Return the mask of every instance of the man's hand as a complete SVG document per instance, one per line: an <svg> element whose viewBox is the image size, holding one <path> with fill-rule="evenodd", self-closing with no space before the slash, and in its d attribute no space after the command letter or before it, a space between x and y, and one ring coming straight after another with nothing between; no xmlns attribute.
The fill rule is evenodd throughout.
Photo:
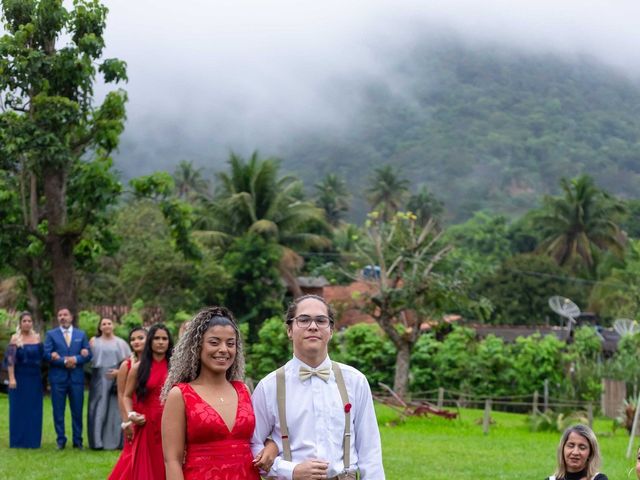
<svg viewBox="0 0 640 480"><path fill-rule="evenodd" d="M293 480L316 480L327 479L328 462L314 459L312 460L308 460L296 466L293 471Z"/></svg>
<svg viewBox="0 0 640 480"><path fill-rule="evenodd" d="M75 356L66 356L68 357L64 357L64 363L66 368L71 369L75 368L77 363Z"/></svg>
<svg viewBox="0 0 640 480"><path fill-rule="evenodd" d="M16 389L17 387L17 383L15 379L10 379L9 381L8 388L11 389Z"/></svg>
<svg viewBox="0 0 640 480"><path fill-rule="evenodd" d="M89 354L89 350L85 348L83 348L82 350L81 348L80 355L83 357L87 357Z"/></svg>
<svg viewBox="0 0 640 480"><path fill-rule="evenodd" d="M56 361L60 359L61 358L59 354L56 352L52 352L51 355L51 359L52 361Z"/></svg>

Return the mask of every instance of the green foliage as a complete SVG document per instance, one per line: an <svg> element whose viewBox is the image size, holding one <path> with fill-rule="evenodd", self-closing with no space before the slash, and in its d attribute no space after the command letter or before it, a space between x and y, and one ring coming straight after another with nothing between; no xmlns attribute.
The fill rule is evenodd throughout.
<svg viewBox="0 0 640 480"><path fill-rule="evenodd" d="M137 200L125 205L118 210L111 229L119 240L119 249L117 253L100 257L96 271L82 276L81 291L86 301L96 304L111 304L130 305L138 298L150 306L162 308L168 318L181 310L192 312L198 310L204 304L221 304L229 279L219 260L219 252L202 248L203 255L201 260L196 262L186 258L176 248L168 226L158 204L150 200Z"/></svg>
<svg viewBox="0 0 640 480"><path fill-rule="evenodd" d="M10 214L0 234L0 242L11 260L6 262L26 279L30 307L38 321L55 306L66 305L74 312L77 303L75 269L94 270L93 262L100 252L115 247L109 234L111 207L116 201L122 188L113 171L110 154L118 145L119 136L124 130L126 94L123 90L108 91L101 105L93 105L93 86L100 72L106 83L126 81L125 63L115 59L101 60L107 9L97 1L77 0L69 10L62 2L28 0L24 2L2 1L2 20L5 33L0 39L0 89L3 93L3 103L0 115L0 176L22 198L2 196L0 209Z"/></svg>
<svg viewBox="0 0 640 480"><path fill-rule="evenodd" d="M548 431L553 432L564 432L570 425L581 424L587 425L589 421L585 412L574 412L570 414L558 413L551 410L548 410L544 412L533 414L528 417L531 431L536 432Z"/></svg>
<svg viewBox="0 0 640 480"><path fill-rule="evenodd" d="M417 216L417 220L420 225L425 225L431 219L439 223L444 210L443 203L435 197L423 183L417 192L411 194L408 199L406 206L407 210L413 213Z"/></svg>
<svg viewBox="0 0 640 480"><path fill-rule="evenodd" d="M432 334L422 334L418 339L413 349L411 359L411 390L417 392L425 392L433 389L439 386L436 381L436 368L434 363L435 357L441 347L442 344L436 340Z"/></svg>
<svg viewBox="0 0 640 480"><path fill-rule="evenodd" d="M510 346L505 344L503 340L493 335L489 335L479 343L472 361L474 367L471 373L470 383L473 390L476 395L488 396L505 396L513 394L513 385L516 380L516 374L514 370L514 360L512 355Z"/></svg>
<svg viewBox="0 0 640 480"><path fill-rule="evenodd" d="M562 177L560 182L564 195L559 197L545 197L543 210L536 219L536 224L544 234L541 247L561 265L568 265L579 262L593 271L597 263L598 254L603 251L610 250L622 257L624 246L624 239L618 225L626 212L625 205L596 186L594 180L586 174L571 180Z"/></svg>
<svg viewBox="0 0 640 480"><path fill-rule="evenodd" d="M617 350L612 360L608 363L607 368L608 374L613 378L624 381L632 387L632 391L636 391L639 384L640 386L640 365L638 361L640 357L640 332L635 334L623 336L619 341Z"/></svg>
<svg viewBox="0 0 640 480"><path fill-rule="evenodd" d="M319 182L314 185L317 192L315 201L318 207L324 210L328 223L333 226L338 226L342 218L349 208L349 199L350 195L346 184L343 179L334 174L328 174Z"/></svg>
<svg viewBox="0 0 640 480"><path fill-rule="evenodd" d="M614 267L607 277L598 282L592 290L589 301L589 308L604 317L613 319L620 318L637 319L640 313L640 240L630 240L623 263L620 267Z"/></svg>
<svg viewBox="0 0 640 480"><path fill-rule="evenodd" d="M97 313L89 311L83 310L79 312L77 320L78 326L83 331L87 334L88 338L90 338L96 335L98 327L98 325L101 320L100 316ZM124 338L127 338L126 334Z"/></svg>
<svg viewBox="0 0 640 480"><path fill-rule="evenodd" d="M132 179L130 183L138 199L150 198L156 201L167 222L171 236L177 249L188 259L200 259L202 255L197 245L192 239L190 233L194 223L193 208L190 204L175 197L175 184L173 179L167 172L157 172L148 176Z"/></svg>
<svg viewBox="0 0 640 480"><path fill-rule="evenodd" d="M440 347L436 352L433 361L436 382L437 386L449 389L461 391L471 391L471 386L470 380L475 367L473 363L473 360L477 346L475 339L475 333L470 329L459 327L455 327L451 333L446 336Z"/></svg>
<svg viewBox="0 0 640 480"><path fill-rule="evenodd" d="M375 169L368 186L366 190L367 197L372 209L380 212L381 218L385 221L389 221L402 205L409 192L409 181L399 176L398 170L391 165L385 165Z"/></svg>
<svg viewBox="0 0 640 480"><path fill-rule="evenodd" d="M143 315L144 301L138 298L132 305L131 309L128 313L124 314L120 320L120 325L116 327L115 332L116 335L124 339L129 339L129 331L134 327L144 325Z"/></svg>
<svg viewBox="0 0 640 480"><path fill-rule="evenodd" d="M269 241L258 235L248 234L234 240L227 250L222 260L222 264L230 279L228 286L225 292L225 305L232 310L239 322L249 322L249 341L253 341L256 337L259 328L264 319L280 315L283 309L284 287L280 280L280 275L277 267L280 260L280 251L275 243Z"/></svg>
<svg viewBox="0 0 640 480"><path fill-rule="evenodd" d="M372 388L379 391L379 382L389 385L393 382L394 372L395 348L377 324L356 324L340 332L336 332L338 348L340 352L340 361L357 368L366 376Z"/></svg>
<svg viewBox="0 0 640 480"><path fill-rule="evenodd" d="M629 215L621 222L620 226L623 231L625 231L628 236L635 239L640 239L640 199L630 199L625 201L625 205Z"/></svg>
<svg viewBox="0 0 640 480"><path fill-rule="evenodd" d="M570 381L564 383L564 397L580 400L599 402L602 391L602 385L603 369L601 361L602 341L592 326L583 326L574 330L573 342L568 346L564 361L569 364Z"/></svg>
<svg viewBox="0 0 640 480"><path fill-rule="evenodd" d="M290 359L292 354L291 343L286 332L286 326L282 318L278 316L274 316L265 320L262 324L257 335L257 341L250 344L249 352L247 355L247 370L246 375L256 382L263 378L264 376L280 367Z"/></svg>
<svg viewBox="0 0 640 480"><path fill-rule="evenodd" d="M514 361L514 367L516 379L515 386L519 393L530 393L535 390L542 392L544 388L544 381L549 380L550 391L557 390L565 377L563 368L562 353L565 343L559 340L553 335L542 336L538 333L528 337L517 337L513 351L515 356Z"/></svg>
<svg viewBox="0 0 640 480"><path fill-rule="evenodd" d="M396 58L394 74L405 79L401 95L384 79L372 80L363 90L363 109L352 127L331 135L313 131L307 138L296 137L284 154L289 169L299 172L303 179L312 181L328 172L340 172L353 191L363 191L369 179L363 173L391 162L396 169L405 172L414 186L423 182L446 206L446 221L460 222L482 209L513 216L530 209L544 193L556 194L558 178L592 172L601 187L627 198L636 198L640 189L640 174L637 168L637 145L640 138L640 118L636 109L640 101L640 91L636 82L606 66L584 59L575 59L549 54L525 54L509 47L489 48L452 39L428 37ZM353 199L353 218L362 218L366 213L366 205Z"/></svg>
<svg viewBox="0 0 640 480"><path fill-rule="evenodd" d="M484 320L490 323L518 325L533 325L542 323L543 318L551 314L548 305L548 298L554 295L560 295L570 298L579 305L586 304L587 287L571 278L571 274L559 266L549 257L530 254L521 254L506 259L496 271L481 278L473 288L476 295L482 295L488 299L493 307L491 314Z"/></svg>
<svg viewBox="0 0 640 480"><path fill-rule="evenodd" d="M303 200L303 184L293 176L279 176L279 161L273 158L261 159L255 151L247 161L233 153L229 160L230 171L217 173L218 186L215 200L211 208L213 230L231 238L240 236L250 232L275 240L278 244L292 248L299 246L325 246L329 243L325 237L310 233L309 229L310 225L322 225L324 215L322 210Z"/></svg>

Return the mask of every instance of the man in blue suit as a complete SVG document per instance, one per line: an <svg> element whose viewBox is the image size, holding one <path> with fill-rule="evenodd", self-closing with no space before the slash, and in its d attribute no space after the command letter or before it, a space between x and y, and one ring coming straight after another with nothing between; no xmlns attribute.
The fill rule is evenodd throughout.
<svg viewBox="0 0 640 480"><path fill-rule="evenodd" d="M44 347L45 359L50 362L48 378L51 390L54 423L57 436L57 449L64 449L66 445L65 427L64 423L66 400L68 395L72 417L73 447L82 449L82 416L84 393L84 380L83 365L92 359L86 334L82 331L73 327L72 322L73 318L68 308L61 308L56 314L60 326L47 332Z"/></svg>

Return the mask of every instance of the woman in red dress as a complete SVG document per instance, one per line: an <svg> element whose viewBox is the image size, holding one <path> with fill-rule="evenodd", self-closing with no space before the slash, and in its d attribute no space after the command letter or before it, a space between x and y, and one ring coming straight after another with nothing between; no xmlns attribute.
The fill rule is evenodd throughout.
<svg viewBox="0 0 640 480"><path fill-rule="evenodd" d="M260 480L259 468L268 471L278 452L274 442L268 441L264 450L254 459L249 446L255 424L255 419L248 389L241 381L244 365L240 335L231 312L222 307L212 307L202 311L191 321L176 347L170 372L162 392L162 398L166 400L162 421L162 437L167 480Z"/></svg>
<svg viewBox="0 0 640 480"><path fill-rule="evenodd" d="M132 328L129 334L129 341L132 352L131 357L123 362L118 370L117 379L117 386L118 404L120 409L124 439L124 445L120 456L117 462L107 480L127 480L131 479L133 426L131 420L128 419L126 409L123 402L126 380L133 365L137 364L144 348L147 332L142 326Z"/></svg>
<svg viewBox="0 0 640 480"><path fill-rule="evenodd" d="M173 346L171 336L167 328L161 324L155 324L149 330L142 355L139 363L133 366L127 379L123 401L128 417L135 425L133 437L131 474L134 480L157 480L165 478L165 471L162 453L161 424L162 412L163 407L160 401L160 393L167 377L169 360L171 356Z"/></svg>

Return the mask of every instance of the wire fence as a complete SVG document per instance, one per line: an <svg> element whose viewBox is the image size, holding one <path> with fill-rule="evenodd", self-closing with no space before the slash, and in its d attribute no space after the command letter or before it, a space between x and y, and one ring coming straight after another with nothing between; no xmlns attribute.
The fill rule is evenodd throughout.
<svg viewBox="0 0 640 480"><path fill-rule="evenodd" d="M525 413L542 412L550 410L557 411L574 411L593 412L595 402L557 398L537 392L528 394L500 396L490 395L480 395L449 389L441 388L413 393L401 399L390 393L390 389L387 388L376 393L376 397L388 404L396 404L400 407L403 400L407 405L427 403L440 408L482 408L486 406L487 401L491 401L492 409L502 411L518 413Z"/></svg>

